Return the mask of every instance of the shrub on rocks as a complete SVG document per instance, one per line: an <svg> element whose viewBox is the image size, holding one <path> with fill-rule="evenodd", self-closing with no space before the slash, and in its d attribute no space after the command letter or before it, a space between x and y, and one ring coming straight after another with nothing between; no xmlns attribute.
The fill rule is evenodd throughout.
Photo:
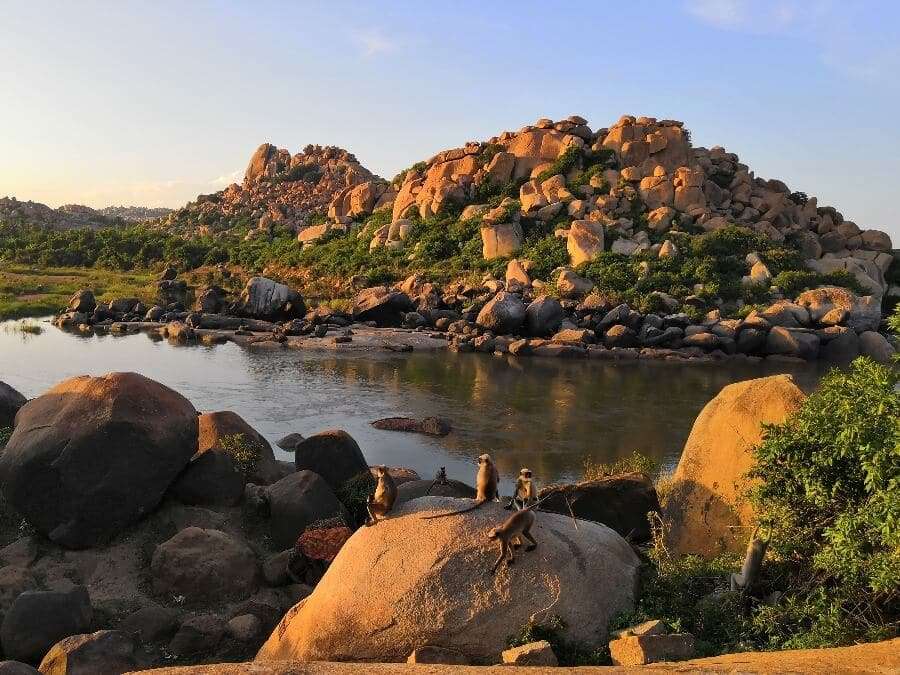
<svg viewBox="0 0 900 675"><path fill-rule="evenodd" d="M67 591L28 591L18 596L3 618L0 635L4 656L26 662L37 662L51 646L65 637L84 633L90 628L93 616L90 598L86 589L81 585Z"/></svg>
<svg viewBox="0 0 900 675"><path fill-rule="evenodd" d="M203 413L199 418L199 431L198 456L211 452L228 455L246 481L265 485L279 480L285 473L276 460L269 442L237 414L231 411Z"/></svg>
<svg viewBox="0 0 900 675"><path fill-rule="evenodd" d="M136 373L114 373L100 377L81 376L65 381L21 408L17 425L0 460L4 496L33 526L56 543L72 548L86 548L110 539L154 508L172 482L197 450L197 413L187 399L168 388Z"/></svg>
<svg viewBox="0 0 900 675"><path fill-rule="evenodd" d="M221 531L188 526L157 547L153 554L150 568L153 579L154 592L161 595L184 596L186 602L196 604L230 598L245 599L258 587L258 567L255 555L246 544Z"/></svg>

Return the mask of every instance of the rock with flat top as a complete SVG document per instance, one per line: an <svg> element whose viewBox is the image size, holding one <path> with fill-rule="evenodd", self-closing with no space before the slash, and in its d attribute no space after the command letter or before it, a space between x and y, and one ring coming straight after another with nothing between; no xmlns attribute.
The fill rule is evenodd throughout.
<svg viewBox="0 0 900 675"><path fill-rule="evenodd" d="M695 641L692 635L686 633L669 635L657 634L649 634L628 636L611 641L609 645L613 665L626 666L643 665L665 661L681 661L691 658L695 652Z"/></svg>
<svg viewBox="0 0 900 675"><path fill-rule="evenodd" d="M502 662L509 665L530 666L557 666L558 662L556 657L549 642L545 640L541 640L516 647L508 649L502 652Z"/></svg>

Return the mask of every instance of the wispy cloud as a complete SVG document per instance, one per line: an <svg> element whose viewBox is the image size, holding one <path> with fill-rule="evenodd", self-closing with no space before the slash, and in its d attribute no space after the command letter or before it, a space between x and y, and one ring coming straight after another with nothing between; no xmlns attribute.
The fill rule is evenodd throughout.
<svg viewBox="0 0 900 675"><path fill-rule="evenodd" d="M352 34L352 39L364 57L371 58L394 51L397 46L395 42L384 34L380 29L373 28L362 31L357 31Z"/></svg>
<svg viewBox="0 0 900 675"><path fill-rule="evenodd" d="M863 13L852 3L842 3L830 0L684 0L683 6L686 12L701 22L717 29L755 35L783 35L810 45L825 66L845 77L869 83L876 83L886 86L895 86L895 74L900 65L900 52L891 29L872 19L874 13Z"/></svg>
<svg viewBox="0 0 900 675"><path fill-rule="evenodd" d="M720 29L744 31L758 33L778 33L798 24L799 13L797 3L791 0L720 0L686 0L685 5L686 11L704 23ZM805 9L811 9L814 4L811 0Z"/></svg>
<svg viewBox="0 0 900 675"><path fill-rule="evenodd" d="M244 169L237 169L229 173L221 175L209 181L209 184L215 186L225 186L242 181L244 173Z"/></svg>

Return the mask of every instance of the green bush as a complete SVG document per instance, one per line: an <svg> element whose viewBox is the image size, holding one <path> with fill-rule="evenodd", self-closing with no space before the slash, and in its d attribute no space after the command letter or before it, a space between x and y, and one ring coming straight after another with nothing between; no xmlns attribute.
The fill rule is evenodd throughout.
<svg viewBox="0 0 900 675"><path fill-rule="evenodd" d="M373 495L378 481L370 472L366 471L359 474L343 483L337 493L337 497L345 507L350 515L352 526L361 526L368 517L367 506L368 498Z"/></svg>
<svg viewBox="0 0 900 675"><path fill-rule="evenodd" d="M594 261L586 262L578 266L577 270L578 274L593 281L600 291L624 295L630 291L638 282L638 275L635 262L632 257L610 252L603 252Z"/></svg>
<svg viewBox="0 0 900 675"><path fill-rule="evenodd" d="M641 473L652 478L659 472L660 466L659 461L635 451L629 456L607 463L597 463L591 458L586 458L584 462L583 475L583 480L594 480L626 473Z"/></svg>
<svg viewBox="0 0 900 675"><path fill-rule="evenodd" d="M531 278L547 280L554 269L568 264L569 258L566 240L550 234L533 240L526 239L521 256L533 262L533 266L530 272Z"/></svg>
<svg viewBox="0 0 900 675"><path fill-rule="evenodd" d="M244 477L247 478L253 473L261 457L263 449L259 443L249 438L243 433L236 434L222 437L219 442L221 448L233 458L237 467Z"/></svg>
<svg viewBox="0 0 900 675"><path fill-rule="evenodd" d="M0 427L0 450L4 449L12 434L12 428L8 427Z"/></svg>
<svg viewBox="0 0 900 675"><path fill-rule="evenodd" d="M558 616L554 615L541 622L528 622L520 629L519 633L507 639L507 646L512 648L538 641L546 640L551 646L560 666L574 666L607 665L611 663L608 648L592 650L582 645L566 640L562 635L566 628L566 623Z"/></svg>
<svg viewBox="0 0 900 675"><path fill-rule="evenodd" d="M546 169L539 174L536 179L540 183L556 175L560 174L564 175L574 168L580 163L583 156L583 152L581 148L573 145L566 150Z"/></svg>
<svg viewBox="0 0 900 675"><path fill-rule="evenodd" d="M783 616L785 625L794 626L789 632L782 626L771 626L765 637L771 647L817 647L896 635L900 619L900 392L897 388L900 377L897 369L862 358L855 360L847 373L836 370L827 374L801 408L784 423L767 427L763 443L756 450L757 462L750 475L760 482L751 494L761 524L770 531L770 551L782 564L784 601L765 611L768 616Z"/></svg>

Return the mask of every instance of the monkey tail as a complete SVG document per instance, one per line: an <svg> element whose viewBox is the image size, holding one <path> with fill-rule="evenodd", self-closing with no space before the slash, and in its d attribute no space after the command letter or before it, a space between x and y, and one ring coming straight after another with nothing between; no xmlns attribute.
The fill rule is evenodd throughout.
<svg viewBox="0 0 900 675"><path fill-rule="evenodd" d="M487 500L481 500L483 501L478 501L473 505L464 509L456 511L423 517L423 519L433 519L456 515L462 514L476 509L485 504Z"/></svg>

